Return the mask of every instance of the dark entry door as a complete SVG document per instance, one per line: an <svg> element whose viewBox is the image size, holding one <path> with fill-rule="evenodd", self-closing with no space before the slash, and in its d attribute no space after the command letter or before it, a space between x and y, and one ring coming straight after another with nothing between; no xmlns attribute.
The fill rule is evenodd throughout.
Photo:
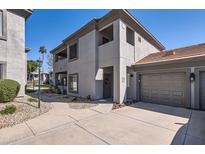
<svg viewBox="0 0 205 154"><path fill-rule="evenodd" d="M104 74L103 79L103 97L106 98L111 98L112 96L112 92L113 88L112 87L113 84L112 81L113 83L112 74L108 73L110 74Z"/></svg>

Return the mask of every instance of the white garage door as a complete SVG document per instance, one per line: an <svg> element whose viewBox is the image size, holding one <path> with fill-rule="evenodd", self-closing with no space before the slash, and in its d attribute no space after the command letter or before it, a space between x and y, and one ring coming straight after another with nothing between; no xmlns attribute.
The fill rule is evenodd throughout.
<svg viewBox="0 0 205 154"><path fill-rule="evenodd" d="M162 104L176 106L185 106L185 91L186 89L185 84L186 82L185 77L185 73L180 73L164 73L142 74L141 77L141 83L140 87L141 89L140 93L141 97L141 100L145 102L157 103Z"/></svg>

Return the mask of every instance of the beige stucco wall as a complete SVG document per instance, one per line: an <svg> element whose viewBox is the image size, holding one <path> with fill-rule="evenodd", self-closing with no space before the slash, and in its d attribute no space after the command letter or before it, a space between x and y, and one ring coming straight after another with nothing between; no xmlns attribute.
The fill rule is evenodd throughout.
<svg viewBox="0 0 205 154"><path fill-rule="evenodd" d="M7 11L7 40L0 40L0 62L5 64L5 74L4 78L8 79L12 79L17 81L21 84L21 88L19 94L19 96L23 96L25 94L26 74L26 63L25 44L25 19L13 13Z"/></svg>

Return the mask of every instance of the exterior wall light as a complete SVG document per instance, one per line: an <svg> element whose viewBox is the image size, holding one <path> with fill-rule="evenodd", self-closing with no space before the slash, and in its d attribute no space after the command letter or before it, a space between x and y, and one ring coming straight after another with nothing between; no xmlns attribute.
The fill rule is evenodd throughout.
<svg viewBox="0 0 205 154"><path fill-rule="evenodd" d="M190 75L190 81L194 81L195 79L195 75L196 74L192 73Z"/></svg>

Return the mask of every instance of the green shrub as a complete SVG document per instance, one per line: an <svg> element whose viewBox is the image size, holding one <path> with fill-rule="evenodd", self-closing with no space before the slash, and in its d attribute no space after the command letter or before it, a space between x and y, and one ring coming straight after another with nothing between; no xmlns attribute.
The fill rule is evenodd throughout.
<svg viewBox="0 0 205 154"><path fill-rule="evenodd" d="M6 80L0 80L0 102L8 102L13 100L17 95L20 89L20 84L16 81L8 79L4 79Z"/></svg>
<svg viewBox="0 0 205 154"><path fill-rule="evenodd" d="M1 110L0 113L1 115L5 115L12 114L16 111L16 106L14 105L6 105L5 109Z"/></svg>

